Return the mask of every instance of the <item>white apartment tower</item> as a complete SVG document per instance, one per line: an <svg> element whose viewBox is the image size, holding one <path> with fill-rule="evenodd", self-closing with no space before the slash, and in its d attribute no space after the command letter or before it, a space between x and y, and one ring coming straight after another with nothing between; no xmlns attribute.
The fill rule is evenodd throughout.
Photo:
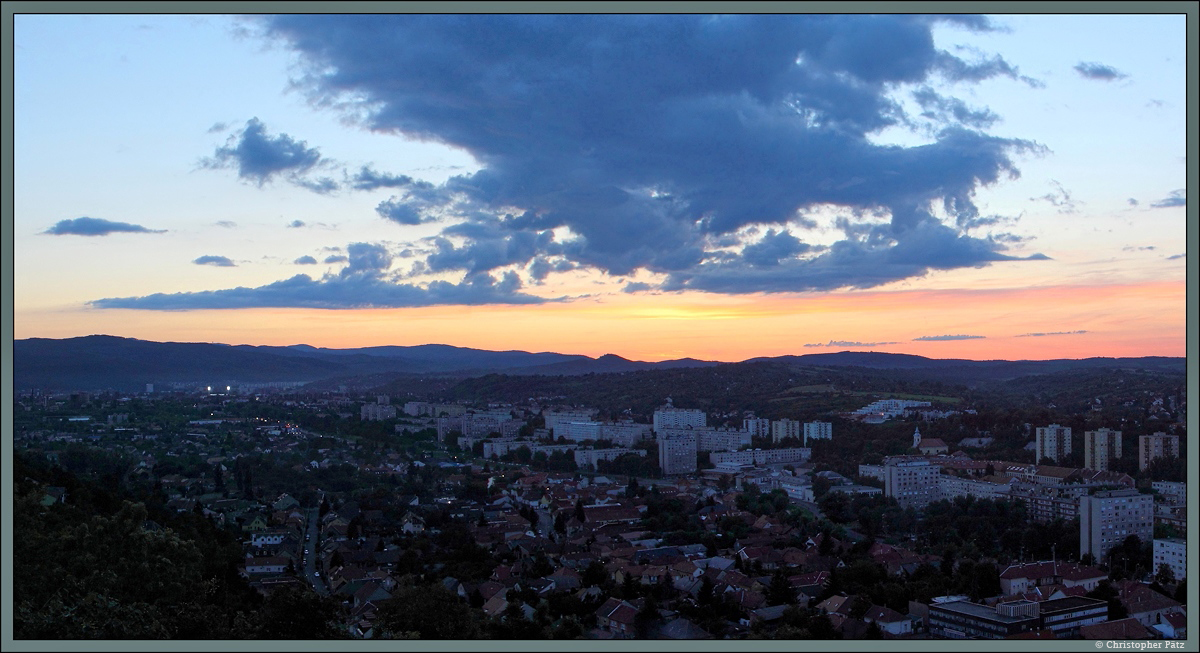
<svg viewBox="0 0 1200 653"><path fill-rule="evenodd" d="M1103 562L1111 549L1121 543L1130 535L1137 535L1144 543L1153 539L1154 508L1152 495L1140 493L1133 489L1097 492L1093 495L1079 497L1080 536L1080 555L1092 554L1099 561Z"/></svg>
<svg viewBox="0 0 1200 653"><path fill-rule="evenodd" d="M885 496L896 498L901 507L921 508L938 498L940 493L938 479L941 469L925 460L901 459L884 459Z"/></svg>
<svg viewBox="0 0 1200 653"><path fill-rule="evenodd" d="M681 409L673 406L671 398L668 398L666 405L656 410L653 417L653 428L656 433L664 429L673 428L706 427L706 416L704 411L696 409Z"/></svg>
<svg viewBox="0 0 1200 653"><path fill-rule="evenodd" d="M1036 462L1040 462L1044 458L1049 458L1058 463L1071 453L1071 428L1054 424L1044 427L1038 427L1036 431Z"/></svg>
<svg viewBox="0 0 1200 653"><path fill-rule="evenodd" d="M1121 458L1122 452L1122 432L1104 428L1094 431L1085 431L1084 436L1084 448L1085 468L1100 471L1109 471L1111 461Z"/></svg>
<svg viewBox="0 0 1200 653"><path fill-rule="evenodd" d="M804 447L810 446L809 441L813 439L818 439L831 440L832 436L832 423L816 421L804 423L803 429L804 437Z"/></svg>
<svg viewBox="0 0 1200 653"><path fill-rule="evenodd" d="M753 437L767 437L771 435L771 420L764 418L749 418L743 420L743 430L750 432Z"/></svg>
<svg viewBox="0 0 1200 653"><path fill-rule="evenodd" d="M771 427L772 431L772 442L778 442L786 438L793 438L800 439L802 435L802 430L803 424L798 421L785 418L772 423Z"/></svg>
<svg viewBox="0 0 1200 653"><path fill-rule="evenodd" d="M663 475L671 475L692 473L696 471L698 447L697 436L693 433L676 433L671 436L658 439L659 462Z"/></svg>
<svg viewBox="0 0 1200 653"><path fill-rule="evenodd" d="M1154 459L1162 457L1178 457L1180 452L1179 443L1179 437L1175 435L1168 435L1162 432L1157 432L1152 435L1144 435L1139 437L1139 469L1144 471Z"/></svg>

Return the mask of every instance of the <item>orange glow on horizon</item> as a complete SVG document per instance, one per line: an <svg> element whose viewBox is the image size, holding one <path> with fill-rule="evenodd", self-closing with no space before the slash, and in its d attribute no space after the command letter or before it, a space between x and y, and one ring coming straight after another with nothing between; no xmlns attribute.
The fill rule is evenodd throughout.
<svg viewBox="0 0 1200 653"><path fill-rule="evenodd" d="M596 357L610 352L630 359L656 361L686 357L734 362L756 357L855 350L905 353L937 358L1032 360L1093 357L1184 356L1186 352L1185 315L1186 284L1182 280L1133 284L992 289L865 291L812 294L726 296L691 293L651 295L613 295L534 306L447 306L395 309L320 310L314 309L243 309L164 312L83 308L23 312L15 317L15 338L43 337L62 338L100 333L151 340L266 345L304 344L333 348L436 343L493 350L552 351ZM972 339L924 341L915 338L959 335L984 336ZM1023 336L1034 333L1063 335Z"/></svg>

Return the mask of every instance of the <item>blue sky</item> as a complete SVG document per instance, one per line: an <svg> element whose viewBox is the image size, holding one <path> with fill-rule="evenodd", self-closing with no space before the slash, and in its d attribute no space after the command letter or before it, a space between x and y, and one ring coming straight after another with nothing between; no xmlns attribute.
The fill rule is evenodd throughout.
<svg viewBox="0 0 1200 653"><path fill-rule="evenodd" d="M616 317L649 306L717 306L731 315L758 301L792 301L798 314L815 298L852 299L860 292L948 292L1077 286L1089 289L1183 282L1185 269L1185 24L1183 16L797 16L281 17L17 15L15 39L17 337L105 332L167 340L214 329L227 339L278 344L300 337L293 326L264 327L265 310L322 311L307 341L348 343L337 317L389 325L421 308L426 330L367 329L366 341L433 338L470 311L503 310L505 321L533 321L600 306ZM946 333L996 337L1038 333L1080 341L1125 323L1131 350L1137 325L1089 309L1055 315L1052 324L999 326L1008 317L981 309L976 322L931 311L909 334L869 328L849 310L837 326L806 322L790 342L773 335L755 345L769 350L825 342L894 342L925 347ZM1158 330L1146 353L1162 352L1172 337ZM606 349L640 350L628 334ZM1182 311L1182 291L1157 311ZM728 329L758 328L732 318ZM702 338L687 355L705 356Z"/></svg>

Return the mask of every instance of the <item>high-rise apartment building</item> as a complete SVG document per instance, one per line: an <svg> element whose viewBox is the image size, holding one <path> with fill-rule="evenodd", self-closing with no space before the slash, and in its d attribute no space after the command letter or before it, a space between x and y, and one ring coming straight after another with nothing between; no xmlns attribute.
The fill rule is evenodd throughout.
<svg viewBox="0 0 1200 653"><path fill-rule="evenodd" d="M668 397L666 405L656 410L653 417L653 428L655 432L660 432L664 429L673 428L702 427L706 426L706 415L703 410L693 409L683 409L674 407L671 399Z"/></svg>
<svg viewBox="0 0 1200 653"><path fill-rule="evenodd" d="M1071 428L1054 424L1044 427L1038 427L1036 431L1036 462L1040 462L1044 458L1049 458L1057 463L1062 461L1072 452L1071 441Z"/></svg>
<svg viewBox="0 0 1200 653"><path fill-rule="evenodd" d="M1152 495L1140 493L1131 489L1098 492L1092 495L1080 497L1079 504L1080 534L1080 555L1092 554L1099 562L1104 562L1112 548L1120 544L1131 535L1136 535L1144 542L1149 542L1153 537L1154 508Z"/></svg>
<svg viewBox="0 0 1200 653"><path fill-rule="evenodd" d="M1179 437L1175 435L1168 435L1162 432L1157 432L1152 435L1144 435L1139 437L1139 469L1144 471L1154 459L1164 457L1178 457L1180 452L1179 445Z"/></svg>
<svg viewBox="0 0 1200 653"><path fill-rule="evenodd" d="M753 437L767 437L771 435L771 420L764 418L748 418L743 420L743 430L750 432Z"/></svg>
<svg viewBox="0 0 1200 653"><path fill-rule="evenodd" d="M662 437L658 439L659 462L663 475L672 475L692 473L697 470L697 437L695 433L680 432L673 433L671 437Z"/></svg>
<svg viewBox="0 0 1200 653"><path fill-rule="evenodd" d="M1104 428L1094 431L1085 431L1084 436L1084 450L1085 468L1100 471L1106 471L1110 469L1111 462L1122 457L1122 432Z"/></svg>
<svg viewBox="0 0 1200 653"><path fill-rule="evenodd" d="M941 472L940 467L931 464L926 460L915 460L904 457L884 459L884 472L885 496L896 498L901 507L909 507L920 508L939 498L939 488L938 477Z"/></svg>
<svg viewBox="0 0 1200 653"><path fill-rule="evenodd" d="M804 435L804 446L810 446L809 441L813 439L818 439L831 440L832 436L832 423L816 421L804 423L803 429Z"/></svg>
<svg viewBox="0 0 1200 653"><path fill-rule="evenodd" d="M803 424L796 420L784 418L773 422L771 426L772 442L778 442L786 438L792 438L801 439Z"/></svg>

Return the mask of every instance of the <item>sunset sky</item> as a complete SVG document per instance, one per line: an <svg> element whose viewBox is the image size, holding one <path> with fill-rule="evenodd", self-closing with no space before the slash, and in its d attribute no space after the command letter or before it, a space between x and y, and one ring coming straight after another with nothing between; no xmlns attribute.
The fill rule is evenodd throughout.
<svg viewBox="0 0 1200 653"><path fill-rule="evenodd" d="M718 360L850 350L904 352L937 358L1022 359L1185 355L1186 199L1186 52L1184 15L922 16L811 15L755 16L258 16L18 15L15 19L15 338L106 334L162 341L339 347L430 343L660 360L684 357Z"/></svg>

